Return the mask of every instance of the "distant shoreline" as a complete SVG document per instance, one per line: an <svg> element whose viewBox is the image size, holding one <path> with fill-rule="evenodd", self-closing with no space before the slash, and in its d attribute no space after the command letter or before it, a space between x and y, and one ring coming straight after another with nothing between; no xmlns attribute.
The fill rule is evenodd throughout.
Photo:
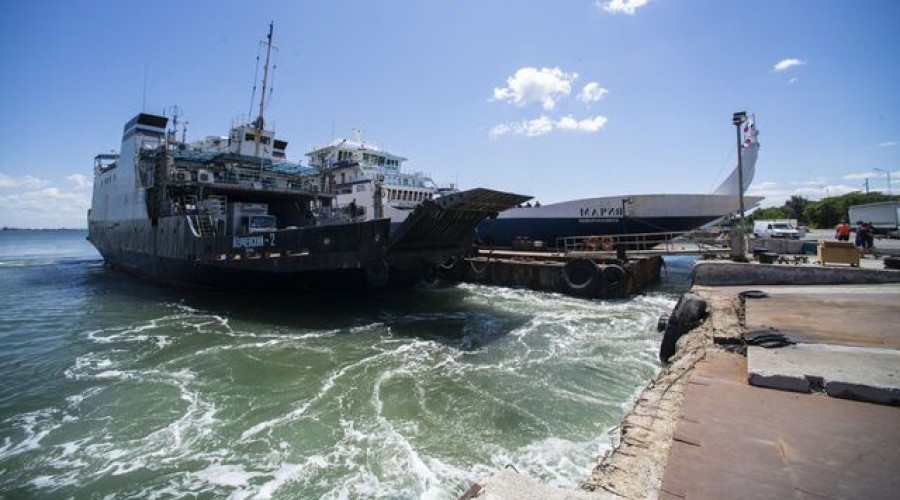
<svg viewBox="0 0 900 500"><path fill-rule="evenodd" d="M8 227L4 226L0 231L86 231L87 228L39 228L26 228Z"/></svg>

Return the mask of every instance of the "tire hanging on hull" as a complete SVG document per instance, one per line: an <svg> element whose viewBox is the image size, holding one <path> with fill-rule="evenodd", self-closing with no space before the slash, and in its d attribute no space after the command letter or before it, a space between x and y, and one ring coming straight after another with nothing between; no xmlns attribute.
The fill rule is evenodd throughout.
<svg viewBox="0 0 900 500"><path fill-rule="evenodd" d="M384 288L389 282L390 278L389 267L385 259L381 258L376 258L365 267L365 275L367 287L375 288Z"/></svg>
<svg viewBox="0 0 900 500"><path fill-rule="evenodd" d="M598 291L603 289L603 276L597 266L592 260L584 258L577 258L566 263L561 272L560 279L560 286L563 292L574 296L587 297L592 297L596 296Z"/></svg>
<svg viewBox="0 0 900 500"><path fill-rule="evenodd" d="M627 275L624 268L615 264L610 264L612 265L603 266L602 273L604 279L606 296L611 297L624 297L627 284Z"/></svg>

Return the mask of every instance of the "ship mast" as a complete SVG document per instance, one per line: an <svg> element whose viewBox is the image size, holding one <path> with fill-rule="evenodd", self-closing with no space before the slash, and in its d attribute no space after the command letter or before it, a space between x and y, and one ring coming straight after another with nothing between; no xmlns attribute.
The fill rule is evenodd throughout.
<svg viewBox="0 0 900 500"><path fill-rule="evenodd" d="M270 55L272 46L273 30L274 22L270 22L269 32L267 37L266 54L262 84L261 96L259 106L259 111L255 125L256 129L255 140L255 147L254 152L255 156L259 156L259 149L261 134L264 128L264 107L266 92Z"/></svg>

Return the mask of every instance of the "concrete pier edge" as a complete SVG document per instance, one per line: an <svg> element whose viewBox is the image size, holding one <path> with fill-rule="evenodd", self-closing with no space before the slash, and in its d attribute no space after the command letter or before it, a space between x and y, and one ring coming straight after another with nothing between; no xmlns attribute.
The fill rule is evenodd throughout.
<svg viewBox="0 0 900 500"><path fill-rule="evenodd" d="M693 271L693 285L713 286L760 285L822 285L900 283L900 271L845 267L837 267L739 263L722 261L698 262Z"/></svg>

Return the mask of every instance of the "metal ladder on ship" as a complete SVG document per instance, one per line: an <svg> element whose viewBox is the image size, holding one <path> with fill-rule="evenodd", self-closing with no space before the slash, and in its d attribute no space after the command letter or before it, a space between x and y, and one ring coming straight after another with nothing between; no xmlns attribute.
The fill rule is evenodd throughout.
<svg viewBox="0 0 900 500"><path fill-rule="evenodd" d="M213 223L211 215L207 214L199 214L196 219L198 224L198 229L201 237L211 236L215 236L216 232L215 227Z"/></svg>

